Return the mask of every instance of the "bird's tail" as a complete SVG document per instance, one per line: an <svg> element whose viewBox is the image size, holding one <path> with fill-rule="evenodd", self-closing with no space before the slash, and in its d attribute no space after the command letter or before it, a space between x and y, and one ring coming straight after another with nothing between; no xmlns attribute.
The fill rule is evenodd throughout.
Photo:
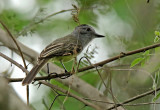
<svg viewBox="0 0 160 110"><path fill-rule="evenodd" d="M48 61L47 59L42 59L44 60L40 60L32 69L23 80L22 83L23 86L26 85L30 84L32 82L36 75L41 69Z"/></svg>

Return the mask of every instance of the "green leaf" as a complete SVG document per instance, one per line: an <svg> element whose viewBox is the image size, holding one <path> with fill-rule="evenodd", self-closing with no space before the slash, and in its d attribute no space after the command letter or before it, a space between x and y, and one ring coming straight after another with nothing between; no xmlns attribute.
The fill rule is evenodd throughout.
<svg viewBox="0 0 160 110"><path fill-rule="evenodd" d="M150 50L148 50L144 52L143 55L145 55L145 56L150 54Z"/></svg>
<svg viewBox="0 0 160 110"><path fill-rule="evenodd" d="M158 99L159 99L160 95L160 91L153 99L153 103L154 102Z"/></svg>
<svg viewBox="0 0 160 110"><path fill-rule="evenodd" d="M155 90L156 90L158 83L159 79L159 75L160 73L158 70L155 74L155 80L152 87L154 91Z"/></svg>
<svg viewBox="0 0 160 110"><path fill-rule="evenodd" d="M160 36L156 36L154 40L154 43L158 42L160 38L158 37Z"/></svg>
<svg viewBox="0 0 160 110"><path fill-rule="evenodd" d="M158 70L155 75L155 83L158 84L159 77L159 73L160 73Z"/></svg>
<svg viewBox="0 0 160 110"><path fill-rule="evenodd" d="M158 36L160 36L160 32L159 31L155 31L155 35Z"/></svg>
<svg viewBox="0 0 160 110"><path fill-rule="evenodd" d="M131 68L140 63L143 59L144 58L138 58L133 61L132 62L130 68L131 66Z"/></svg>

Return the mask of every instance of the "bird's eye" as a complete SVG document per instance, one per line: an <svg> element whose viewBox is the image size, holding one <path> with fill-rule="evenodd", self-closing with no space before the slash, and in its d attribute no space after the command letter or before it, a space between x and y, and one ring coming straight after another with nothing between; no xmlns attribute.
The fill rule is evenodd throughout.
<svg viewBox="0 0 160 110"><path fill-rule="evenodd" d="M91 31L91 29L89 28L87 28L87 31Z"/></svg>

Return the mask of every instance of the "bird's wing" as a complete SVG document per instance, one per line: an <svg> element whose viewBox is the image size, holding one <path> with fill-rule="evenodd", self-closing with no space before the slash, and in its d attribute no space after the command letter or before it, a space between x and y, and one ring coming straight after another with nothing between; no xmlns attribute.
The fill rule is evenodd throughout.
<svg viewBox="0 0 160 110"><path fill-rule="evenodd" d="M62 50L64 43L56 43L54 44L52 43L46 47L41 53L39 58L42 59L40 58L44 59L42 58L47 58L52 55L53 55L59 51Z"/></svg>
<svg viewBox="0 0 160 110"><path fill-rule="evenodd" d="M78 39L74 39L70 40L70 38L66 36L67 37L61 38L63 39L58 39L53 42L44 49L41 53L39 59L50 58L57 56L67 56L80 53L82 50L83 49L79 41L78 43L77 40Z"/></svg>

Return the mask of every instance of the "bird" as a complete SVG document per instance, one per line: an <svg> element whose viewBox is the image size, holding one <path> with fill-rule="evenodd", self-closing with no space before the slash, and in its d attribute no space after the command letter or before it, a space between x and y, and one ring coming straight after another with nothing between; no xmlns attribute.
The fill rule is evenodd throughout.
<svg viewBox="0 0 160 110"><path fill-rule="evenodd" d="M51 60L54 61L60 61L63 65L63 62L66 62L71 60L76 57L79 53L81 53L84 48L95 38L100 38L105 37L105 36L98 34L95 31L92 27L86 24L81 24L74 29L72 33L65 36L61 38L59 38L55 40L47 46L42 51L39 56L36 64L26 76L23 80L22 83L23 86L26 85L30 84L34 79L37 73L42 69L45 64Z"/></svg>

